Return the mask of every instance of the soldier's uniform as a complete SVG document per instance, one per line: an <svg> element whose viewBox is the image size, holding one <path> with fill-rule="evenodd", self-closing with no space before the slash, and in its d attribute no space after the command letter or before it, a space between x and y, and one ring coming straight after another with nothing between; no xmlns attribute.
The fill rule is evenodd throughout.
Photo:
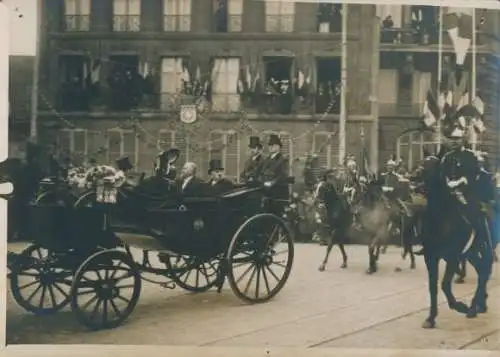
<svg viewBox="0 0 500 357"><path fill-rule="evenodd" d="M261 152L257 152L256 154L251 156L245 163L243 171L240 176L240 179L242 182L249 183L257 182L259 178L260 172L264 158ZM262 146L260 142L260 138L256 136L250 137L249 149L262 149Z"/></svg>
<svg viewBox="0 0 500 357"><path fill-rule="evenodd" d="M208 183L211 188L213 195L218 196L223 194L233 189L233 183L229 180L225 178L221 177L222 178L208 180ZM223 171L224 169L220 160L214 159L209 161L209 167L208 172L209 176L213 171Z"/></svg>

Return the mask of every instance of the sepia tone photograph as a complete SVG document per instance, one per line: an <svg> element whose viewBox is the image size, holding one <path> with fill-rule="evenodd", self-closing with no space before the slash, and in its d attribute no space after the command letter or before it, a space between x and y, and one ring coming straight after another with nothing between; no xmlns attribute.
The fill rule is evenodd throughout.
<svg viewBox="0 0 500 357"><path fill-rule="evenodd" d="M7 207L6 345L154 345L218 347L440 350L500 350L500 289L496 247L500 238L500 132L500 5L471 7L281 0L0 0L9 22L8 81L8 158L0 163L0 183L11 183L13 192L0 195Z"/></svg>

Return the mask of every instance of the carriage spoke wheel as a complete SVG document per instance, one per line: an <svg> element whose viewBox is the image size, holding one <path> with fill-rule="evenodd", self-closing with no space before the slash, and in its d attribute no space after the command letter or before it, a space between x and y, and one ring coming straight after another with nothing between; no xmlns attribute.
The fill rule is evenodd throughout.
<svg viewBox="0 0 500 357"><path fill-rule="evenodd" d="M92 255L86 259L76 272L71 290L71 307L78 321L91 330L96 330L114 328L122 324L133 311L137 304L141 288L141 276L133 261L126 253L116 250L103 250Z"/></svg>
<svg viewBox="0 0 500 357"><path fill-rule="evenodd" d="M33 244L26 248L16 260L15 265L12 269L10 284L12 295L17 304L27 311L39 315L46 315L56 313L65 307L70 302L70 289L72 278L72 271L60 268L53 264L52 255L45 249L36 244Z"/></svg>
<svg viewBox="0 0 500 357"><path fill-rule="evenodd" d="M170 276L177 285L186 290L192 292L205 292L217 284L219 280L220 265L220 261L217 257L209 260L202 260L198 258L180 255L169 255L165 263Z"/></svg>
<svg viewBox="0 0 500 357"><path fill-rule="evenodd" d="M227 252L228 280L233 291L240 299L246 302L255 303L265 302L276 296L284 286L290 274L294 256L294 246L291 232L283 221L273 214L260 214L247 219L234 235Z"/></svg>

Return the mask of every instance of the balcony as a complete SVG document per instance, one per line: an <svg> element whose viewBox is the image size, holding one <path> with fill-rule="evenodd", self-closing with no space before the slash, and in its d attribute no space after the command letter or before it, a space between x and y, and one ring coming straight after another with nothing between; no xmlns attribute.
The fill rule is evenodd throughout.
<svg viewBox="0 0 500 357"><path fill-rule="evenodd" d="M90 27L90 15L65 15L65 31L72 32L78 32L89 31Z"/></svg>
<svg viewBox="0 0 500 357"><path fill-rule="evenodd" d="M396 117L400 116L405 117L420 117L422 114L424 103L388 103L378 102L378 109L380 117Z"/></svg>
<svg viewBox="0 0 500 357"><path fill-rule="evenodd" d="M266 32L293 32L294 22L294 15L266 15Z"/></svg>
<svg viewBox="0 0 500 357"><path fill-rule="evenodd" d="M227 14L227 12L216 12L214 15L214 31L218 33L241 32L242 28L242 15L238 14Z"/></svg>
<svg viewBox="0 0 500 357"><path fill-rule="evenodd" d="M141 15L113 15L113 31L118 32L136 32L140 31L140 25Z"/></svg>
<svg viewBox="0 0 500 357"><path fill-rule="evenodd" d="M191 27L191 15L164 15L164 32L189 32Z"/></svg>

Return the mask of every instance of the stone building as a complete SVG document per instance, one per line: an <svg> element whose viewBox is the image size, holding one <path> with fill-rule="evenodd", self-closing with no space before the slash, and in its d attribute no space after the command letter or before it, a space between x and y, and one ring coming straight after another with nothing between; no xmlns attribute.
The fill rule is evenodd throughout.
<svg viewBox="0 0 500 357"><path fill-rule="evenodd" d="M346 153L360 155L365 146L372 166L382 163L392 154L399 151L412 166L420 157L423 148L430 139L418 134L403 134L417 125L429 86L437 87L437 35L431 29L424 33L415 23L413 6L336 5L311 2L239 0L43 0L39 125L41 140L56 144L62 155L71 151L76 162L90 157L109 162L122 155L128 155L140 170L151 171L154 156L159 150L174 145L182 150L182 159L197 162L205 173L209 158L221 158L229 177L237 177L245 161L248 135L280 133L293 175L300 175L307 152L320 151L321 165L332 166L339 161L339 139L342 19L343 13L347 8L347 37ZM496 66L495 47L488 33L497 30L498 12L488 12L486 22L478 36L481 40L478 61L482 69ZM488 87L490 117L496 117L496 93L486 79L480 84ZM443 37L445 58L451 57L453 52L448 37ZM426 22L436 18L434 8L424 7ZM496 150L495 141L491 129L484 141ZM181 117L188 122L194 106L198 120L190 124L182 123ZM387 25L387 15L392 17L392 27ZM493 82L497 77L486 75Z"/></svg>

